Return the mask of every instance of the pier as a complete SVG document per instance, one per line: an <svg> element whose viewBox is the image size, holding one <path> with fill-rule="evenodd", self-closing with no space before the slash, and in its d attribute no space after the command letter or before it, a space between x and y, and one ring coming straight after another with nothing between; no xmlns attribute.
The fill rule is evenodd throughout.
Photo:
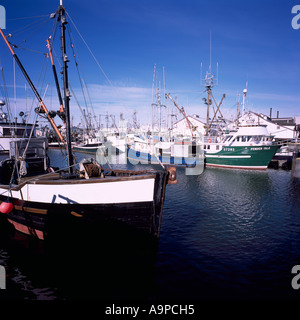
<svg viewBox="0 0 300 320"><path fill-rule="evenodd" d="M276 153L270 162L268 166L268 168L276 169L291 170L292 170L292 174L295 175L294 174L300 177L300 159L299 161L300 153L300 143L296 141L297 142L285 142L282 146L280 150L280 152Z"/></svg>
<svg viewBox="0 0 300 320"><path fill-rule="evenodd" d="M293 151L292 168L292 176L295 178L300 178L300 143L296 143L289 145L289 149L292 153Z"/></svg>

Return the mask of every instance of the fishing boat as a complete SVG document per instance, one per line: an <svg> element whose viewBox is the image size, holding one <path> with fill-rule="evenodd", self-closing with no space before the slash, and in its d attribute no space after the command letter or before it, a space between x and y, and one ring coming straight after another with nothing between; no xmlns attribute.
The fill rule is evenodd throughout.
<svg viewBox="0 0 300 320"><path fill-rule="evenodd" d="M205 156L205 163L207 167L221 167L233 169L256 169L265 170L280 146L272 142L274 137L269 134L266 125L255 124L251 122L241 125L238 120L240 113L238 104L237 118L230 127L224 118L220 108L226 95L224 93L222 98L218 104L212 92L214 84L214 76L211 72L211 67L205 77L204 81L207 97L202 99L207 106L207 113L203 145ZM245 114L245 105L247 89L243 89L243 106L242 113ZM214 113L210 118L210 106L215 104Z"/></svg>
<svg viewBox="0 0 300 320"><path fill-rule="evenodd" d="M115 148L116 152L119 153L125 153L126 151L127 143L128 139L127 134L118 132L113 132L111 133L105 133L105 136L106 142L110 143L112 148Z"/></svg>
<svg viewBox="0 0 300 320"><path fill-rule="evenodd" d="M188 137L173 137L170 139L163 139L159 140L154 137L144 137L140 135L135 137L133 142L127 146L127 156L130 161L134 161L146 164L163 164L190 167L198 166L199 167L204 168L204 155L202 151L202 143L201 145Z"/></svg>
<svg viewBox="0 0 300 320"><path fill-rule="evenodd" d="M0 160L3 160L8 157L10 153L14 149L13 145L17 142L23 147L23 151L25 147L29 138L33 141L40 141L44 144L46 149L47 143L47 139L43 137L37 137L36 132L37 124L27 123L25 120L20 122L16 121L16 120L12 122L7 112L4 111L3 108L5 106L5 102L1 100L0 103L1 108L0 111ZM22 116L23 114L21 111L20 115Z"/></svg>
<svg viewBox="0 0 300 320"><path fill-rule="evenodd" d="M168 182L174 182L174 170L171 176L166 168L158 170L117 170L106 168L94 160L84 160L77 164L74 158L71 142L70 109L70 99L65 40L65 31L67 22L65 8L61 0L56 12L50 16L60 23L62 50L63 97L60 110L66 130L66 140L62 136L44 102L11 45L0 28L0 34L40 104L39 110L47 117L62 144L66 145L68 164L67 168L60 169L52 168L47 160L46 148L45 144L39 144L35 149L31 148L36 141L29 136L25 148L26 152L20 153L20 141L14 141L15 152L1 163L1 170L7 174L1 175L0 194L0 210L18 231L43 240L61 230L66 238L74 223L78 226L79 234L84 226L94 226L93 230L98 232L96 238L101 236L105 232L120 243L126 240L122 235L138 234L155 239L159 238L166 187ZM31 166L37 158L41 160L40 166ZM30 149L35 150L35 156L29 157ZM32 167L32 170L21 170Z"/></svg>
<svg viewBox="0 0 300 320"><path fill-rule="evenodd" d="M103 140L96 137L94 138L88 138L82 143L74 144L72 148L73 148L73 151L79 152L96 154L99 150L103 150L103 153L106 148L106 146Z"/></svg>
<svg viewBox="0 0 300 320"><path fill-rule="evenodd" d="M204 138L204 146L206 166L245 169L267 169L270 162L280 146L272 143L273 137L269 135L266 126L258 125L250 126L240 126L234 130L229 130L220 136L208 136Z"/></svg>
<svg viewBox="0 0 300 320"><path fill-rule="evenodd" d="M188 129L188 134L178 134L174 132L163 132L140 134L135 135L131 142L127 144L127 157L131 162L135 163L158 164L180 166L184 166L186 169L186 174L197 175L201 174L204 169L204 156L202 135L197 134L197 130L186 115L184 108L180 108L169 93L165 96L172 100L175 106L182 114L186 122L186 125Z"/></svg>

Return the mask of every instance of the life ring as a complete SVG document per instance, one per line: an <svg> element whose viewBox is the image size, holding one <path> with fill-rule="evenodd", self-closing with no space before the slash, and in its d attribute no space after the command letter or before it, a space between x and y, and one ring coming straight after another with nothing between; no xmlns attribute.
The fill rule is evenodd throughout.
<svg viewBox="0 0 300 320"><path fill-rule="evenodd" d="M212 143L212 139L208 138L210 139L207 139L207 143Z"/></svg>

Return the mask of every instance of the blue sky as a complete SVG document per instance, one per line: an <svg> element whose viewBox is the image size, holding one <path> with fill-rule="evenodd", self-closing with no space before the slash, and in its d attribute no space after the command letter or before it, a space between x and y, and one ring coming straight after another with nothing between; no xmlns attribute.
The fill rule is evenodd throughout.
<svg viewBox="0 0 300 320"><path fill-rule="evenodd" d="M64 0L64 5L73 22L69 23L77 55L96 115L108 112L117 116L122 112L126 118L130 118L135 109L140 122L151 122L152 84L154 65L156 64L157 82L163 88L163 66L165 71L166 89L188 113L205 117L205 108L202 101L205 89L201 83L201 62L203 66L202 77L210 66L210 33L212 70L216 74L218 62L218 83L213 90L216 100L220 101L222 94L227 94L222 106L222 113L229 119L236 114L237 95L239 95L248 83L247 109L268 114L273 108L273 117L278 110L280 116L300 116L300 30L294 30L291 25L292 7L300 2L287 0L239 0L109 0ZM46 53L45 41L53 29L51 21L31 35L32 31L20 33L21 27L39 19L47 19L47 15L57 10L59 0L0 1L6 9L7 26L4 34L13 33L12 43L18 44L25 38L29 38L19 46L26 49L16 49L16 52L34 83L38 83L45 56L27 49ZM11 99L11 107L14 107L13 74L12 60L3 40L0 44L0 54ZM49 107L56 108L55 88L49 64L41 92L42 97L48 84L45 100ZM29 108L29 97L33 96L28 91L26 103L23 77L17 69L16 74L17 109ZM78 100L84 105L84 100L80 93L80 85L74 63L70 62L70 82ZM72 103L72 112L75 116L76 121L80 121L80 114L73 96ZM100 69L89 50L90 49L106 75ZM44 16L40 18L24 19L18 18ZM67 46L68 54L72 58L71 48ZM88 50L81 38L88 44Z"/></svg>

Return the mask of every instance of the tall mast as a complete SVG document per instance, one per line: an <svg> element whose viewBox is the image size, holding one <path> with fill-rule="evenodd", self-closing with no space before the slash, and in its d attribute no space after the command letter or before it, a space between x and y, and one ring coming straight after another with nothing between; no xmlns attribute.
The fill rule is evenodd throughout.
<svg viewBox="0 0 300 320"><path fill-rule="evenodd" d="M49 51L50 61L51 59L52 68L54 76L57 92L60 105L60 108L59 115L65 123L65 114L63 106L63 101L61 93L57 74L53 58L51 45L50 42L50 38L46 40L47 42L47 46Z"/></svg>
<svg viewBox="0 0 300 320"><path fill-rule="evenodd" d="M18 57L12 48L12 47L5 36L0 27L0 34L4 40L14 58L23 74L25 78L29 84L40 104L41 109L44 111L47 116L48 119L59 138L64 144L65 142L61 134L54 121L50 115L43 101L43 100L39 94L31 80L23 66Z"/></svg>
<svg viewBox="0 0 300 320"><path fill-rule="evenodd" d="M245 113L245 104L247 92L247 89L244 89L243 92L243 102L242 115L246 114Z"/></svg>
<svg viewBox="0 0 300 320"><path fill-rule="evenodd" d="M62 51L63 66L63 70L64 96L64 103L66 119L66 128L67 148L68 156L69 174L74 172L73 164L74 166L74 161L71 144L71 136L70 113L69 103L70 99L70 91L68 85L68 74L67 70L68 66L67 67L68 58L66 52L65 30L67 22L65 16L65 9L62 4L62 0L60 0L60 5L58 9L59 17L58 15L58 20L60 20L61 26Z"/></svg>

